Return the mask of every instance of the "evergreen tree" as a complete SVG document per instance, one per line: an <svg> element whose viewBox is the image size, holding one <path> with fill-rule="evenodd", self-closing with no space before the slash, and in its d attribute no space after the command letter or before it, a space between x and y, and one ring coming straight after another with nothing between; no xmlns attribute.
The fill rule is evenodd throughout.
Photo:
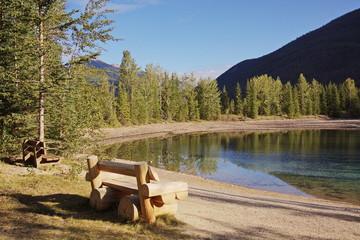
<svg viewBox="0 0 360 240"><path fill-rule="evenodd" d="M313 114L315 115L319 115L321 112L321 105L320 101L321 97L321 84L315 79L313 79L311 85L311 94L312 106Z"/></svg>
<svg viewBox="0 0 360 240"><path fill-rule="evenodd" d="M195 90L196 86L196 80L193 74L189 75L184 75L182 78L182 85L184 90L184 94L187 101L187 105L188 113L187 119L192 121L194 120L198 120L200 117L198 102L197 98L197 94Z"/></svg>
<svg viewBox="0 0 360 240"><path fill-rule="evenodd" d="M310 104L308 103L311 101L310 96L310 88L308 83L306 79L303 74L300 74L298 81L296 85L296 88L298 92L298 98L300 110L300 112L302 115L306 115L308 114L310 109L309 108Z"/></svg>
<svg viewBox="0 0 360 240"><path fill-rule="evenodd" d="M157 122L161 120L161 100L160 98L161 88L162 72L159 66L155 66L151 64L147 64L145 69L144 82L144 87L146 95L146 106L148 110L148 115L149 113L148 119L152 122Z"/></svg>
<svg viewBox="0 0 360 240"><path fill-rule="evenodd" d="M171 101L171 93L172 95L171 89L172 91L171 85L171 81L169 77L168 73L165 73L164 80L162 86L162 96L161 94L162 100L162 111L163 119L167 121L171 121L172 120Z"/></svg>
<svg viewBox="0 0 360 240"><path fill-rule="evenodd" d="M171 76L170 89L171 94L170 97L170 107L171 111L172 119L176 121L183 121L185 117L185 112L187 112L187 108L186 101L182 94L179 77L178 78L177 74L173 73Z"/></svg>
<svg viewBox="0 0 360 240"><path fill-rule="evenodd" d="M1 133L0 147L3 152L8 151L10 152L19 146L19 139L36 134L36 120L32 116L37 110L36 104L37 98L37 85L31 83L37 80L35 77L38 71L35 47L36 40L36 35L34 31L34 22L29 20L33 18L34 14L33 2L25 2L18 0L2 0L0 10L1 14L0 35L0 98L0 135Z"/></svg>
<svg viewBox="0 0 360 240"><path fill-rule="evenodd" d="M281 81L280 78L278 78L275 80L272 79L270 83L270 97L271 115L281 115L281 95L283 86Z"/></svg>
<svg viewBox="0 0 360 240"><path fill-rule="evenodd" d="M258 93L256 78L252 78L251 80L247 82L246 93L246 99L248 111L247 112L247 116L254 119L258 117L259 109L259 101L257 97Z"/></svg>
<svg viewBox="0 0 360 240"><path fill-rule="evenodd" d="M358 117L360 112L360 108L359 104L360 100L359 99L358 90L355 85L355 81L352 79L349 78L345 80L344 86L345 88L346 108L350 114L350 115L354 117Z"/></svg>
<svg viewBox="0 0 360 240"><path fill-rule="evenodd" d="M339 90L340 104L340 110L343 112L347 111L346 110L346 93L344 84L342 84L339 86Z"/></svg>
<svg viewBox="0 0 360 240"><path fill-rule="evenodd" d="M229 112L230 105L230 101L226 90L226 87L224 86L221 93L221 110L222 114L228 114Z"/></svg>
<svg viewBox="0 0 360 240"><path fill-rule="evenodd" d="M293 89L289 81L284 86L283 88L282 101L283 112L290 118L294 118L295 116L295 109L293 95Z"/></svg>
<svg viewBox="0 0 360 240"><path fill-rule="evenodd" d="M206 120L217 120L219 117L221 112L220 97L220 93L219 93L216 80L206 79L200 79L197 88L197 97L199 105L200 118Z"/></svg>
<svg viewBox="0 0 360 240"><path fill-rule="evenodd" d="M321 86L320 103L321 114L326 115L327 115L328 109L328 101L325 88L322 84Z"/></svg>
<svg viewBox="0 0 360 240"><path fill-rule="evenodd" d="M255 81L256 91L256 97L259 101L258 102L259 106L258 107L258 114L261 115L269 116L271 113L271 100L272 102L270 90L271 92L270 85L271 85L273 80L272 77L268 77L267 75L261 75L261 76L253 78L254 83Z"/></svg>
<svg viewBox="0 0 360 240"><path fill-rule="evenodd" d="M119 122L123 125L128 125L131 123L130 108L130 104L128 98L128 94L125 88L121 82L118 88L117 107L116 106L117 111L116 111Z"/></svg>
<svg viewBox="0 0 360 240"><path fill-rule="evenodd" d="M338 92L337 86L334 84L330 82L326 87L325 89L327 101L327 115L331 116L332 117L338 117L340 112L340 98Z"/></svg>
<svg viewBox="0 0 360 240"><path fill-rule="evenodd" d="M234 100L234 114L239 115L243 115L243 107L242 103L241 88L239 82L236 84Z"/></svg>
<svg viewBox="0 0 360 240"><path fill-rule="evenodd" d="M122 85L125 89L128 95L128 99L130 107L130 115L131 123L136 124L139 119L137 119L139 116L138 111L137 107L142 106L142 100L139 93L136 91L140 91L139 88L140 77L139 79L140 70L135 61L128 50L123 51L123 56L120 67L120 73L119 71L120 76L118 86ZM117 113L121 110L117 109Z"/></svg>
<svg viewBox="0 0 360 240"><path fill-rule="evenodd" d="M295 117L297 117L301 116L301 112L300 108L299 99L298 91L295 86L293 89L293 99L294 111Z"/></svg>

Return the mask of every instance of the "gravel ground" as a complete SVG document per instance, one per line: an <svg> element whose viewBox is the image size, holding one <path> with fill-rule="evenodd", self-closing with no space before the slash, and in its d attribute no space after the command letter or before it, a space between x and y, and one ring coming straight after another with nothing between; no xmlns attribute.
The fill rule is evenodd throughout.
<svg viewBox="0 0 360 240"><path fill-rule="evenodd" d="M256 190L211 180L200 177L158 169L160 179L172 181L186 181L189 185L189 198L178 202L178 209L177 218L186 223L186 232L202 239L346 239L360 239L360 206L331 201ZM360 130L360 120L301 119L303 120L252 120L224 122L225 121L177 123L163 123L103 130L107 135L103 140L103 144L107 144L144 138L195 132L226 132L253 131L268 131L294 129L355 129Z"/></svg>

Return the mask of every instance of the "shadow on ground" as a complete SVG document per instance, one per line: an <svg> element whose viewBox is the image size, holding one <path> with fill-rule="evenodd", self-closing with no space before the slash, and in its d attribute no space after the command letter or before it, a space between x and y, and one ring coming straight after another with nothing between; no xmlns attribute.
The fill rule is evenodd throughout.
<svg viewBox="0 0 360 240"><path fill-rule="evenodd" d="M40 196L34 196L25 194L17 193L12 194L2 193L0 199L5 199L9 202L18 205L9 211L2 211L0 207L0 235L18 239L30 239L35 236L39 239L54 239L58 238L85 239L92 239L93 235L102 237L105 239L112 239L118 233L123 231L128 233L116 239L135 239L138 235L140 239L146 239L146 233L150 233L153 239L172 239L174 235L179 239L191 239L192 237L182 233L180 227L185 225L174 218L164 217L159 219L154 226L148 225L143 221L130 222L117 216L117 209L115 205L111 209L104 211L98 211L91 209L88 198L82 196L71 194L55 194ZM84 222L95 226L90 234L88 228L82 220L90 220L95 222ZM60 236L52 236L49 232L60 232ZM102 222L102 226L110 226L106 228L97 226L98 221ZM110 223L116 224L117 228L112 230ZM77 224L73 224L76 220L80 220Z"/></svg>

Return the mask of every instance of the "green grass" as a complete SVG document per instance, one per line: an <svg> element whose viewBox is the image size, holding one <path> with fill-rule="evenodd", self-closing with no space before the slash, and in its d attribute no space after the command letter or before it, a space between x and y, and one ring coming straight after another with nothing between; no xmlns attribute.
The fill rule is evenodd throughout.
<svg viewBox="0 0 360 240"><path fill-rule="evenodd" d="M107 211L99 212L90 208L89 204L90 184L76 174L78 170L65 173L58 172L57 174L40 174L30 168L24 170L25 167L13 166L0 161L0 239L105 239L194 239L194 237L182 233L186 226L173 217L167 216L160 217L154 225L149 225L142 221L130 223L119 218L116 213L116 207ZM49 171L56 170L56 168L46 168L45 173Z"/></svg>

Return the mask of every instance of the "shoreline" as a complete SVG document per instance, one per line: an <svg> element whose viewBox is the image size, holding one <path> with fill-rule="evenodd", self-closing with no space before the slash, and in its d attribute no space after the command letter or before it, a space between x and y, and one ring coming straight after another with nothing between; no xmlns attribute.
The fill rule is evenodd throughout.
<svg viewBox="0 0 360 240"><path fill-rule="evenodd" d="M295 119L255 120L233 121L208 121L190 122L158 123L136 126L128 126L116 128L104 128L99 131L106 135L100 139L100 143L106 145L110 145L110 144L136 140L147 138L162 137L174 135L196 133L223 132L265 131L298 130L318 130L322 129L335 130L360 130L360 119L341 119L337 120L313 118L308 118L304 119Z"/></svg>
<svg viewBox="0 0 360 240"><path fill-rule="evenodd" d="M158 168L160 179L167 181L186 181L189 185L189 198L183 201L178 201L178 211L175 217L185 223L186 233L193 235L196 239L237 239L241 238L250 239L349 239L360 238L360 206L349 203L265 191L253 189L182 173L173 172ZM360 130L360 120L297 119L292 120L251 120L231 122L223 121L176 123L161 123L139 126L134 126L111 129L101 129L107 135L101 143L106 145L114 143L129 141L153 137L162 137L179 134L207 132L232 132L255 131L268 131L326 129Z"/></svg>

